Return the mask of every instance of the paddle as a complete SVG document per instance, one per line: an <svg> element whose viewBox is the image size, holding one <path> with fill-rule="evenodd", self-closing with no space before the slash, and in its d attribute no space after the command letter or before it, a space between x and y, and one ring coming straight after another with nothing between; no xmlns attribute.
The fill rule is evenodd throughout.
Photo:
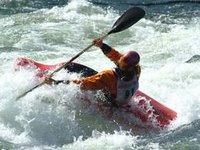
<svg viewBox="0 0 200 150"><path fill-rule="evenodd" d="M100 38L102 39L106 38L109 35L113 33L116 33L124 30L128 28L137 22L142 18L144 17L145 13L146 12L142 9L138 7L131 7L121 15L121 17L117 19L117 20L112 27L112 29L106 34L102 37ZM58 68L51 73L48 77L50 77L50 78L57 72L64 68L68 65L74 60L90 48L95 44L93 43L87 47L80 52L63 65ZM16 100L17 100L24 96L28 93L41 86L46 82L42 82L31 89L22 94L23 95L18 96Z"/></svg>

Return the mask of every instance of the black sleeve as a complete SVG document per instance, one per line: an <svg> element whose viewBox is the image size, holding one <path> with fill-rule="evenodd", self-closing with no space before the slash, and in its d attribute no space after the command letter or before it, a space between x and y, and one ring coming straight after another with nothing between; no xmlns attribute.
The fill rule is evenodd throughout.
<svg viewBox="0 0 200 150"><path fill-rule="evenodd" d="M102 50L104 54L105 54L109 53L112 49L110 46L104 43L103 44L101 47Z"/></svg>
<svg viewBox="0 0 200 150"><path fill-rule="evenodd" d="M71 82L68 80L56 80L55 83L57 85L61 83L65 84L69 84Z"/></svg>

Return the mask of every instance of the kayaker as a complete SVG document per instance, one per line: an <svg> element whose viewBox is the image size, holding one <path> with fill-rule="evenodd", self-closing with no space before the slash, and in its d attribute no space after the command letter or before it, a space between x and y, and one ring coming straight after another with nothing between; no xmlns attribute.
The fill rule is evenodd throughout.
<svg viewBox="0 0 200 150"><path fill-rule="evenodd" d="M127 104L138 88L139 86L139 79L141 71L141 68L139 64L140 58L139 54L135 51L130 51L124 55L115 50L115 49L104 43L103 43L102 39L97 38L93 41L96 46L100 48L107 57L116 64L116 68L108 70L103 71L91 76L82 78L77 80L65 81L61 81L62 82L67 83L72 82L78 84L80 84L80 88L83 90L103 90L109 92L112 98L112 103L118 106L122 106ZM57 81L54 80L50 78L46 78L45 81L47 84L51 84L52 82L56 83L60 83L60 81Z"/></svg>

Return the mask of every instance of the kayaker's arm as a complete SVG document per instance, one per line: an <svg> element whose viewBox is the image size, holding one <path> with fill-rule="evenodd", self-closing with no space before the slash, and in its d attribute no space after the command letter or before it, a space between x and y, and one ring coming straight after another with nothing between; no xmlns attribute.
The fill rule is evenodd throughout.
<svg viewBox="0 0 200 150"><path fill-rule="evenodd" d="M108 45L104 43L103 43L102 39L96 39L93 41L96 46L100 48L101 48L102 52L112 61L117 65L118 65L118 62L121 56L123 55L120 53L119 52Z"/></svg>
<svg viewBox="0 0 200 150"><path fill-rule="evenodd" d="M106 70L104 71L103 71L94 75L89 77L83 78L77 80L73 80L69 81L72 82L76 84L79 84L81 89L84 90L106 90L110 92L111 94L116 95L116 88L117 84L116 81L116 77L113 71L111 70Z"/></svg>
<svg viewBox="0 0 200 150"><path fill-rule="evenodd" d="M112 49L113 48L108 45L104 43L103 42L101 47L100 47L103 52L105 55L109 53Z"/></svg>
<svg viewBox="0 0 200 150"><path fill-rule="evenodd" d="M116 81L116 76L112 70L105 70L105 71L98 73L92 76L79 79L75 80L55 80L51 78L46 77L44 82L47 84L56 84L56 85L61 83L65 84L74 83L80 85L80 88L83 90L105 90L110 91L111 94L116 95L116 88L117 84Z"/></svg>

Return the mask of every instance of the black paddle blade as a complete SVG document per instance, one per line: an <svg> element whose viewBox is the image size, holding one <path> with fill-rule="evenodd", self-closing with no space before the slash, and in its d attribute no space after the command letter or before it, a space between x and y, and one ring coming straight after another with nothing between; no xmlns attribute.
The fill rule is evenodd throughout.
<svg viewBox="0 0 200 150"><path fill-rule="evenodd" d="M111 31L108 34L119 32L128 28L137 22L142 18L144 17L145 13L145 12L142 8L138 7L132 7L128 9L114 24Z"/></svg>

